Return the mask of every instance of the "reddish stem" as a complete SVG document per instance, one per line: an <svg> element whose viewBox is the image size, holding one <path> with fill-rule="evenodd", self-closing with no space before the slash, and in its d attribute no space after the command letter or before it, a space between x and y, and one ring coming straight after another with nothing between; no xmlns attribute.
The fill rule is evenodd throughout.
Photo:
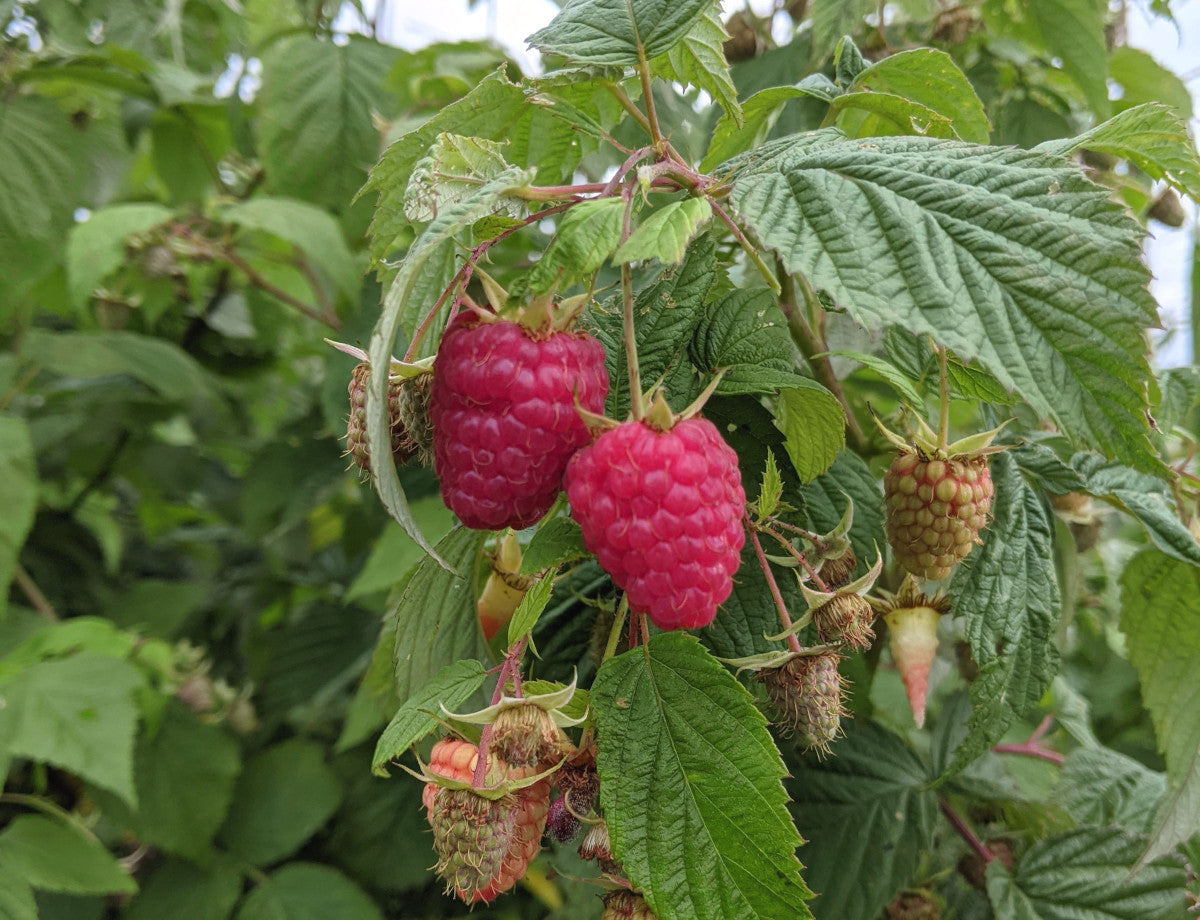
<svg viewBox="0 0 1200 920"><path fill-rule="evenodd" d="M527 637L518 641L507 653L503 662L501 663L496 685L491 702L493 706L500 702L506 685L511 676L514 682L514 695L519 697L521 693L520 662L527 641ZM492 724L488 723L482 729L475 770L471 782L475 788L484 788L486 781Z"/></svg>
<svg viewBox="0 0 1200 920"><path fill-rule="evenodd" d="M785 549L807 572L818 590L825 592L829 591L827 584L820 577L817 572L807 560L805 554L796 549L785 537L771 529L765 527L764 531L777 540Z"/></svg>
<svg viewBox="0 0 1200 920"><path fill-rule="evenodd" d="M1054 720L1053 715L1047 714L1031 735L1029 739L1030 742L1035 742L1042 738L1048 731L1053 724Z"/></svg>
<svg viewBox="0 0 1200 920"><path fill-rule="evenodd" d="M946 799L940 797L939 805L944 815L957 832L964 840L984 861L985 865L991 862L996 858L994 853L985 845L979 839L967 825L964 819L955 812Z"/></svg>
<svg viewBox="0 0 1200 920"><path fill-rule="evenodd" d="M792 621L777 583L753 525L747 514L744 518L747 531L754 548L759 563L763 571L780 618L784 631L790 630L792 626ZM798 653L802 651L798 638L793 634L786 638L791 651Z"/></svg>
<svg viewBox="0 0 1200 920"><path fill-rule="evenodd" d="M1001 754L1009 754L1025 756L1043 760L1061 766L1065 759L1062 754L1044 747L1034 741L1030 741L1020 744L1011 744L997 745L992 748L993 752Z"/></svg>

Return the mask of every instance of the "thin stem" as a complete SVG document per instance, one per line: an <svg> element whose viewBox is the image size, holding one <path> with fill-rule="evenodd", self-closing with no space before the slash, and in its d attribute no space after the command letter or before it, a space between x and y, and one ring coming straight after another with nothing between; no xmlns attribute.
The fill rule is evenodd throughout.
<svg viewBox="0 0 1200 920"><path fill-rule="evenodd" d="M811 310L823 310L804 278L794 278L785 272L782 287L783 293L780 299L780 306L787 320L792 337L806 358L817 380L836 397L843 407L845 417L847 440L854 451L863 454L871 454L870 440L859 423L848 401L827 354L828 348L806 319L797 300L797 288L803 294L806 306Z"/></svg>
<svg viewBox="0 0 1200 920"><path fill-rule="evenodd" d="M988 864L996 858L989 848L985 846L969 827L963 818L956 813L945 798L939 798L940 809L956 831L973 850Z"/></svg>
<svg viewBox="0 0 1200 920"><path fill-rule="evenodd" d="M98 842L98 838L86 824L77 816L51 801L37 796L20 793L2 793L0 797L0 803L25 806L39 811L68 823L82 831L85 835Z"/></svg>
<svg viewBox="0 0 1200 920"><path fill-rule="evenodd" d="M601 663L610 659L615 654L619 639L629 611L627 596L623 595L618 605Z"/></svg>
<svg viewBox="0 0 1200 920"><path fill-rule="evenodd" d="M37 376L41 370L41 365L35 363L25 371L23 375L15 382L10 389L0 400L0 411L6 410L9 406Z"/></svg>
<svg viewBox="0 0 1200 920"><path fill-rule="evenodd" d="M728 227L743 250L768 284L773 293L778 295L781 290L780 283L775 274L765 262L754 245L749 241L744 232L721 205L710 198L710 206L719 219Z"/></svg>
<svg viewBox="0 0 1200 920"><path fill-rule="evenodd" d="M18 561L14 569L14 582L26 596L35 610L46 619L53 622L58 622L60 618L57 614L54 607L42 592L22 565Z"/></svg>
<svg viewBox="0 0 1200 920"><path fill-rule="evenodd" d="M1064 754L1048 749L1033 741L1019 744L1007 744L997 745L992 748L993 752L1000 754L1010 754L1030 757L1052 763L1060 766L1065 762Z"/></svg>
<svg viewBox="0 0 1200 920"><path fill-rule="evenodd" d="M507 653L502 663L491 702L493 706L500 702L505 688L510 677L514 680L514 694L520 697L520 663L528 638L527 636L519 640ZM486 781L492 723L487 723L482 729L476 765L472 779L473 787L482 788Z"/></svg>
<svg viewBox="0 0 1200 920"><path fill-rule="evenodd" d="M646 116L637 107L619 85L611 82L604 82L604 87L618 102L625 111L632 116L647 133L653 137L650 123Z"/></svg>
<svg viewBox="0 0 1200 920"><path fill-rule="evenodd" d="M945 455L949 443L950 409L948 363L948 356L947 349L943 346L938 348L940 380L940 407L938 437L938 450Z"/></svg>
<svg viewBox="0 0 1200 920"><path fill-rule="evenodd" d="M792 621L775 578L749 515L745 515L744 522L758 560L768 584L769 589L778 612L781 624L785 632L792 628ZM798 653L802 650L798 638L793 634L786 638L791 651Z"/></svg>
<svg viewBox="0 0 1200 920"><path fill-rule="evenodd" d="M275 285L264 277L235 251L230 248L217 253L218 257L229 263L242 272L252 284L298 310L304 315L337 331L341 331L342 325L338 317L330 317Z"/></svg>
<svg viewBox="0 0 1200 920"><path fill-rule="evenodd" d="M804 568L818 590L827 593L829 589L827 584L807 560L805 554L796 549L785 537L773 530L767 528L765 532L775 538L796 561Z"/></svg>
<svg viewBox="0 0 1200 920"><path fill-rule="evenodd" d="M621 278L623 297L623 343L625 348L632 410L635 418L640 419L645 415L645 409L640 378L640 371L634 322L634 300L630 265L627 261L621 267ZM633 196L633 185L631 184L624 189L625 205L622 230L620 239L622 244L629 238L631 230L631 215Z"/></svg>
<svg viewBox="0 0 1200 920"><path fill-rule="evenodd" d="M1054 721L1054 715L1047 714L1031 735L1029 739L1030 742L1035 742L1041 739L1048 732Z"/></svg>
<svg viewBox="0 0 1200 920"><path fill-rule="evenodd" d="M786 522L778 518L773 517L768 519L772 526L779 527L794 533L813 543L818 550L823 551L828 547L820 535L808 530Z"/></svg>
<svg viewBox="0 0 1200 920"><path fill-rule="evenodd" d="M643 49L639 41L638 48L639 63L638 67L649 130L655 149L661 152L664 150L663 139L657 117L653 98L651 78L648 63Z"/></svg>

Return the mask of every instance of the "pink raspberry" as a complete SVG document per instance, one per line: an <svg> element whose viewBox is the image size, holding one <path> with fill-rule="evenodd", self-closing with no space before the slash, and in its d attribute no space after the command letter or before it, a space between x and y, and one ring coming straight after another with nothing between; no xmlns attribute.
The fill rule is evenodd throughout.
<svg viewBox="0 0 1200 920"><path fill-rule="evenodd" d="M563 473L572 454L591 440L589 431L576 410L576 403L591 412L601 413L608 390L603 348L593 336L577 332L538 332L509 321L481 322L476 315L461 313L445 332L434 367L430 414L433 425L435 466L445 503L469 527L480 529L524 528L536 522L549 510L561 488Z"/></svg>
<svg viewBox="0 0 1200 920"><path fill-rule="evenodd" d="M573 517L580 523L586 545L627 596L632 611L646 613L661 629L696 628L709 624L730 593L745 537L742 522L745 499L736 455L710 421L698 417L681 421L665 432L640 421L627 422L602 434L594 444L575 454L567 468L565 483Z"/></svg>

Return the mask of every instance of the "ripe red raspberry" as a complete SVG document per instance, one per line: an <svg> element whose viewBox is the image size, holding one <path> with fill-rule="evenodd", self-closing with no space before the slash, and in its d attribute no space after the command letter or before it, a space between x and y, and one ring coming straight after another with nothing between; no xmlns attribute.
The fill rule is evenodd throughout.
<svg viewBox="0 0 1200 920"><path fill-rule="evenodd" d="M609 389L603 349L595 337L579 332L538 332L509 321L484 322L476 314L462 313L446 330L435 362L431 404L435 466L444 502L469 527L479 529L524 528L538 521L549 509L561 489L563 472L572 454L590 441L590 433L576 410L576 400L585 410L600 413Z"/></svg>
<svg viewBox="0 0 1200 920"><path fill-rule="evenodd" d="M887 512L887 536L897 559L906 570L919 577L942 580L968 555L988 520L993 493L993 487L986 456L963 454L944 459L928 459L924 454L911 450L902 450L884 477Z"/></svg>
<svg viewBox="0 0 1200 920"><path fill-rule="evenodd" d="M646 614L662 629L703 627L714 619L718 606L729 596L745 538L742 523L745 499L736 456L711 421L695 416L662 431L641 421L630 421L609 430L571 459L565 480L572 516L580 523L585 544L627 596L632 611Z"/></svg>
<svg viewBox="0 0 1200 920"><path fill-rule="evenodd" d="M491 801L470 789L451 789L429 781L423 792L423 801L434 836L434 845L439 858L436 869L452 891L466 903L489 902L520 880L539 849L549 805L549 785L544 780ZM434 746L427 772L449 779L470 782L479 756L474 744L447 738ZM524 768L512 767L489 755L487 784L526 777L532 772Z"/></svg>

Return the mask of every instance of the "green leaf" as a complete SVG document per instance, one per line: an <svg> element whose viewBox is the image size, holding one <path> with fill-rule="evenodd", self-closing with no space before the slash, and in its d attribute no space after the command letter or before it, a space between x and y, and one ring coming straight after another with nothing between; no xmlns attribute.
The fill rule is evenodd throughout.
<svg viewBox="0 0 1200 920"><path fill-rule="evenodd" d="M638 227L613 256L613 263L618 264L636 261L653 260L673 265L682 261L688 245L701 226L712 218L711 206L706 198L689 198L681 201L671 202L656 211Z"/></svg>
<svg viewBox="0 0 1200 920"><path fill-rule="evenodd" d="M371 899L343 874L328 866L299 862L292 862L278 870L247 896L237 914L237 920L362 920L383 920L383 915Z"/></svg>
<svg viewBox="0 0 1200 920"><path fill-rule="evenodd" d="M901 738L874 724L855 722L845 723L846 735L833 746L833 754L826 762L810 756L789 764L793 777L788 785L797 826L807 843L800 853L807 866L806 879L818 897L811 903L817 920L874 920L899 891L911 883L924 853L930 851L938 812L936 796L926 788L930 778L925 764ZM870 872L849 872L847 866L870 865Z"/></svg>
<svg viewBox="0 0 1200 920"><path fill-rule="evenodd" d="M242 893L242 878L238 870L225 862L204 868L182 860L168 859L156 868L143 882L141 890L130 902L124 917L128 920L161 920L168 917L172 920L227 920Z"/></svg>
<svg viewBox="0 0 1200 920"><path fill-rule="evenodd" d="M874 0L814 0L810 5L809 14L812 21L813 48L810 66L817 67L825 62L843 36L849 33L857 32L863 18L877 8Z"/></svg>
<svg viewBox="0 0 1200 920"><path fill-rule="evenodd" d="M397 759L413 745L439 727L440 704L452 711L472 696L484 682L486 671L478 660L465 660L446 666L435 677L407 699L384 730L376 746L372 763L372 772L378 776L388 776L387 765Z"/></svg>
<svg viewBox="0 0 1200 920"><path fill-rule="evenodd" d="M474 195L445 209L410 248L385 296L382 314L373 332L368 350L370 363L375 367L388 367L399 330L401 314L426 274L428 262L439 252L450 252L454 235L491 211L507 190L529 183L533 176L532 172L513 168L478 189ZM409 507L394 465L391 461L391 441L387 393L387 374L373 374L368 382L366 411L369 454L386 461L372 464L372 480L380 499L391 516L400 523L417 544L439 559L420 529Z"/></svg>
<svg viewBox="0 0 1200 920"><path fill-rule="evenodd" d="M1096 454L1080 453L1072 457L1071 465L1084 481L1084 490L1097 497L1103 498L1135 517L1145 528L1152 541L1160 550L1184 562L1200 566L1200 544L1179 517L1168 484L1154 477L1115 463L1107 463Z"/></svg>
<svg viewBox="0 0 1200 920"><path fill-rule="evenodd" d="M1181 865L1164 862L1145 867L1130 878L1131 871L1143 842L1117 828L1096 828L1086 827L1035 842L1022 857L1011 875L998 859L988 866L987 890L998 920L1183 920L1187 915L1184 904L1184 873Z"/></svg>
<svg viewBox="0 0 1200 920"><path fill-rule="evenodd" d="M68 292L72 303L79 308L86 306L96 288L105 277L126 262L126 241L129 236L146 231L168 220L172 214L169 209L157 204L143 203L117 204L95 211L84 221L71 228L67 244L66 260L68 276Z"/></svg>
<svg viewBox="0 0 1200 920"><path fill-rule="evenodd" d="M1193 117L1193 100L1185 82L1174 72L1160 64L1146 51L1126 45L1121 45L1113 50L1109 58L1109 78L1122 88L1121 98L1113 102L1114 108L1118 111L1154 102L1165 104L1175 110L1175 115L1186 122Z"/></svg>
<svg viewBox="0 0 1200 920"><path fill-rule="evenodd" d="M636 66L642 57L648 60L667 52L690 32L712 4L710 0L569 0L551 23L527 38L528 43L544 53L557 53L574 62L615 66Z"/></svg>
<svg viewBox="0 0 1200 920"><path fill-rule="evenodd" d="M971 687L973 710L967 737L956 750L951 773L963 769L1000 739L1017 717L1034 709L1058 671L1059 655L1055 640L1061 606L1053 550L1054 524L1038 493L1025 482L1013 457L998 453L990 463L996 490L993 501L994 517L982 536L983 546L975 548L955 571L950 587L951 607L963 620L972 655L982 671Z"/></svg>
<svg viewBox="0 0 1200 920"><path fill-rule="evenodd" d="M877 374L890 384L897 393L912 407L921 408L924 404L923 398L908 375L888 360L872 355L854 351L838 350L829 353L833 356L847 358L856 361Z"/></svg>
<svg viewBox="0 0 1200 920"><path fill-rule="evenodd" d="M375 541L370 554L346 594L346 600L353 600L393 588L424 556L424 552L397 522L390 521ZM448 510L438 494L412 501L410 508L421 532L441 539L454 525L454 514Z"/></svg>
<svg viewBox="0 0 1200 920"><path fill-rule="evenodd" d="M1143 700L1152 717L1167 767L1168 792L1156 814L1151 841L1143 860L1162 855L1193 835L1200 824L1200 684L1194 679L1200 666L1200 569L1153 550L1144 550L1129 563L1122 576L1121 627L1127 638L1129 658L1139 675Z"/></svg>
<svg viewBox="0 0 1200 920"><path fill-rule="evenodd" d="M204 723L181 703L172 700L168 705L163 719L155 730L144 733L136 746L135 771L139 807L131 813L120 807L106 810L110 818L131 828L142 843L159 847L165 851L201 861L210 856L212 838L224 821L241 765L238 743L225 729Z"/></svg>
<svg viewBox="0 0 1200 920"><path fill-rule="evenodd" d="M38 912L32 889L16 870L7 866L0 869L0 919L5 920L38 920Z"/></svg>
<svg viewBox="0 0 1200 920"><path fill-rule="evenodd" d="M531 575L546 569L555 568L563 564L587 558L590 554L584 545L581 528L572 518L562 516L542 523L524 551L520 574Z"/></svg>
<svg viewBox="0 0 1200 920"><path fill-rule="evenodd" d="M1121 157L1155 179L1164 180L1179 192L1200 202L1200 156L1185 124L1171 108L1155 103L1149 103L1124 111L1077 137L1043 143L1036 149L1064 157L1080 148Z"/></svg>
<svg viewBox="0 0 1200 920"><path fill-rule="evenodd" d="M691 396L671 386L679 381L679 374L690 374L686 350L704 313L705 300L717 277L715 243L711 235L705 234L692 243L681 266L666 268L656 281L637 292L634 309L636 339L642 388L645 393L662 380L667 381L668 396L679 410L687 404ZM629 411L630 400L625 350L622 341L622 317L619 303L614 303L606 312L596 308L585 315L585 322L604 346L610 385L605 411L613 418L623 418Z"/></svg>
<svg viewBox="0 0 1200 920"><path fill-rule="evenodd" d="M861 142L843 141L836 132L824 131L782 139L740 161L730 198L737 211L762 241L777 251L790 271L803 273L866 326L897 325L918 334L929 333L966 361L976 359L1006 387L1015 387L1035 409L1077 440L1098 445L1139 468L1156 469L1160 463L1148 440L1144 385L1147 369L1142 327L1157 322L1139 246L1142 231L1108 194L1056 159L1022 151L916 138L879 138Z"/></svg>
<svg viewBox="0 0 1200 920"><path fill-rule="evenodd" d="M549 602L554 585L554 574L547 574L533 584L522 598L513 614L508 626L508 646L512 646L531 632Z"/></svg>
<svg viewBox="0 0 1200 920"><path fill-rule="evenodd" d="M948 120L954 135L963 140L979 144L987 144L990 133L990 126L982 103L967 78L948 54L939 50L923 48L900 52L886 57L860 73L847 88L848 94L870 93L891 94L917 104ZM841 101L840 97L835 102L835 109Z"/></svg>
<svg viewBox="0 0 1200 920"><path fill-rule="evenodd" d="M40 815L21 814L14 818L0 834L0 865L11 868L33 888L47 891L74 894L128 894L137 890L137 884L122 868L119 862L93 837L74 824Z"/></svg>
<svg viewBox="0 0 1200 920"><path fill-rule="evenodd" d="M510 167L503 156L503 146L498 142L481 138L445 133L439 136L427 155L416 164L404 195L405 213L411 222L426 222L432 220L445 206L469 197L479 185L498 176ZM510 213L516 216L520 209L520 201L514 200L509 206Z"/></svg>
<svg viewBox="0 0 1200 920"><path fill-rule="evenodd" d="M132 805L136 802L133 774L134 737L138 715L134 695L145 683L139 670L121 660L93 654L81 654L68 658L35 664L0 683L0 751L56 765L110 791Z"/></svg>
<svg viewBox="0 0 1200 920"><path fill-rule="evenodd" d="M859 92L848 92L838 96L832 103L831 110L838 114L836 124L849 138L901 135L912 135L951 139L955 136L950 120L925 106L894 94L869 91Z"/></svg>
<svg viewBox="0 0 1200 920"><path fill-rule="evenodd" d="M830 468L845 443L845 416L841 405L833 395L823 388L789 388L781 391L776 403L776 422L785 435L787 451L802 482L810 482Z"/></svg>
<svg viewBox="0 0 1200 920"><path fill-rule="evenodd" d="M1150 770L1136 760L1107 748L1079 748L1066 756L1059 782L1054 791L1055 798L1078 824L1117 825L1139 833L1149 833L1156 810L1166 791L1166 779L1163 774Z"/></svg>
<svg viewBox="0 0 1200 920"><path fill-rule="evenodd" d="M804 506L810 528L823 534L833 530L841 520L850 500L854 502L854 517L849 537L857 558L856 575L864 574L869 566L886 547L882 498L879 483L864 460L857 453L842 450L829 470L803 488Z"/></svg>
<svg viewBox="0 0 1200 920"><path fill-rule="evenodd" d="M220 839L234 855L254 865L267 865L291 855L325 824L337 809L342 793L338 778L325 762L323 748L315 743L293 738L267 748L247 762L234 790L233 799Z"/></svg>
<svg viewBox="0 0 1200 920"><path fill-rule="evenodd" d="M530 288L536 292L544 292L555 286L561 290L589 276L602 266L617 249L620 242L624 204L621 199L609 197L580 202L565 213L559 222L554 239L534 268L530 276Z"/></svg>
<svg viewBox="0 0 1200 920"><path fill-rule="evenodd" d="M1103 118L1110 110L1106 80L1108 75L1105 30L1107 7L1105 0L1020 0L1020 6L1025 16L1035 23L1048 50L1062 62L1061 67L1082 91L1092 111Z"/></svg>
<svg viewBox="0 0 1200 920"><path fill-rule="evenodd" d="M360 186L379 153L379 135L372 113L382 108L381 86L399 51L356 35L343 44L298 35L276 41L263 56L263 85L257 99L259 143L269 189L337 210L344 209Z"/></svg>
<svg viewBox="0 0 1200 920"><path fill-rule="evenodd" d="M722 46L729 37L720 19L721 7L720 2L713 2L682 39L665 54L651 62L651 72L668 80L691 85L708 93L722 108L727 116L740 126L743 120L736 90Z"/></svg>
<svg viewBox="0 0 1200 920"><path fill-rule="evenodd" d="M634 885L643 890L655 915L663 920L723 920L727 918L801 918L810 916L804 902L810 895L801 878L794 850L801 841L787 814L782 779L785 770L762 716L747 691L687 633L677 632L655 636L644 649L636 649L609 660L600 669L591 693L597 721L602 798L615 856ZM690 883L703 877L704 886Z"/></svg>
<svg viewBox="0 0 1200 920"><path fill-rule="evenodd" d="M0 622L4 621L7 610L8 588L12 580L22 547L33 523L36 510L38 493L36 459L27 423L22 419L7 415L0 415L0 506L6 510L0 520Z"/></svg>
<svg viewBox="0 0 1200 920"><path fill-rule="evenodd" d="M364 274L347 244L339 223L331 214L321 208L296 199L262 196L237 204L223 211L223 219L238 226L265 232L291 243L301 250L310 262L328 277L329 281L351 301L357 303Z"/></svg>
<svg viewBox="0 0 1200 920"><path fill-rule="evenodd" d="M778 465L773 452L768 449L757 505L757 513L763 518L775 515L783 496L783 484Z"/></svg>
<svg viewBox="0 0 1200 920"><path fill-rule="evenodd" d="M421 562L399 598L396 609L395 668L395 688L401 706L429 683L446 666L465 659L490 660L490 653L479 624L473 580L468 576L474 569L487 534L458 526L437 545L449 564L468 577L458 576L441 567L429 556Z"/></svg>
<svg viewBox="0 0 1200 920"><path fill-rule="evenodd" d="M709 147L700 167L704 172L712 172L718 165L735 156L757 147L765 141L787 104L794 99L808 97L829 101L824 95L801 86L781 86L764 89L751 96L741 105L741 120L727 113L717 121Z"/></svg>

